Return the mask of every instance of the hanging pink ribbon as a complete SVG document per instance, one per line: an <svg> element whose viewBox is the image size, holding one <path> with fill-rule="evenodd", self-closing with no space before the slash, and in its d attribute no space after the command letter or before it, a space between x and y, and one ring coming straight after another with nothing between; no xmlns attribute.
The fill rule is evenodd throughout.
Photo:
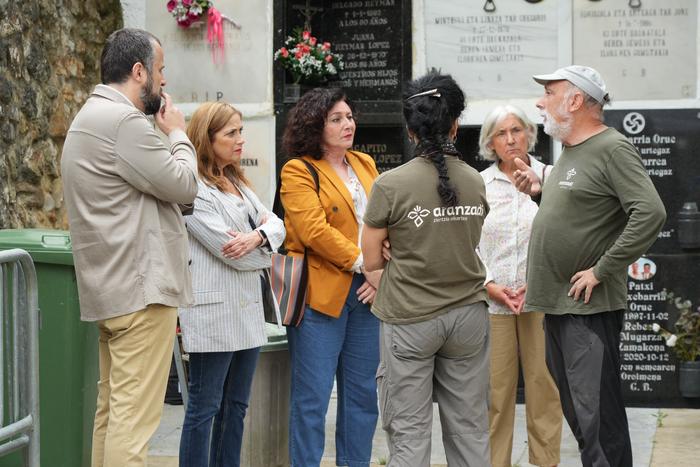
<svg viewBox="0 0 700 467"><path fill-rule="evenodd" d="M223 21L222 16L219 10L212 6L208 7L207 37L212 53L212 57L215 64L224 62L224 42Z"/></svg>

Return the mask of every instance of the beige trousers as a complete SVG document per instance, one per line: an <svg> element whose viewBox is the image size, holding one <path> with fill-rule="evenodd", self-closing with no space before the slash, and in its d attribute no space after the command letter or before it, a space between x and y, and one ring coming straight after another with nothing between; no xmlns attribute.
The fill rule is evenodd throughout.
<svg viewBox="0 0 700 467"><path fill-rule="evenodd" d="M160 423L172 354L177 317L177 308L154 304L143 310L98 322L99 334L99 357L100 377L92 443L92 467L144 467L146 463L148 442Z"/></svg>
<svg viewBox="0 0 700 467"><path fill-rule="evenodd" d="M551 466L559 463L562 425L562 413L557 389L546 366L545 359L543 320L543 312L527 312L519 315L490 315L491 335L490 379L491 401L489 413L491 457L493 467L511 467L511 461L519 360L522 364L525 387L526 414L529 454L529 463L540 466Z"/></svg>

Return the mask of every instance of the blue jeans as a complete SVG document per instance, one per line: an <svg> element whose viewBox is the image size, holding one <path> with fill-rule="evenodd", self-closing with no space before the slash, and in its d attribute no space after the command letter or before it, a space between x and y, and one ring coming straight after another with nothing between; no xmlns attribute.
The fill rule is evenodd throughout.
<svg viewBox="0 0 700 467"><path fill-rule="evenodd" d="M379 321L370 311L369 306L358 301L356 293L364 281L364 276L356 274L340 316L336 319L307 308L302 323L299 328L287 328L291 359L291 389L289 443L290 460L293 467L318 467L324 451L325 419L335 376L337 383L336 463L340 466L367 467L371 458L372 443L378 416L376 381L376 372L379 360Z"/></svg>
<svg viewBox="0 0 700 467"><path fill-rule="evenodd" d="M190 353L189 385L189 399L181 436L179 456L179 466L184 467L239 467L245 414L248 406L249 396L260 347L233 352Z"/></svg>

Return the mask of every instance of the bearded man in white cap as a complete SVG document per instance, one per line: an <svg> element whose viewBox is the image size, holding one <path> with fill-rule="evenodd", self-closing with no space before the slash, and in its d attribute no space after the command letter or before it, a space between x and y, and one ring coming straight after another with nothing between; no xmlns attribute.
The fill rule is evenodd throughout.
<svg viewBox="0 0 700 467"><path fill-rule="evenodd" d="M634 146L621 134L603 124L603 107L610 101L605 84L597 70L583 66L567 66L551 74L534 76L535 81L544 85L544 95L536 104L543 116L545 132L563 144L563 152L542 186L534 171L523 164L515 174L517 187L539 201L540 206L533 223L528 255L526 311L545 311L546 363L558 387L563 412L578 442L583 466L632 466L632 452L621 386L619 342L627 296L626 268L641 256L655 240L665 221L665 210Z"/></svg>

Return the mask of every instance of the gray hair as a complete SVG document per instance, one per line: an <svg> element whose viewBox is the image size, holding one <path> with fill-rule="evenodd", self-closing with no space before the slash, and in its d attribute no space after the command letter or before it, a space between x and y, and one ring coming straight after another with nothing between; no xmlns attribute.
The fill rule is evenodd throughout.
<svg viewBox="0 0 700 467"><path fill-rule="evenodd" d="M537 127L527 116L523 110L516 106L512 105L502 105L496 107L487 115L481 128L479 139L479 153L484 159L495 161L499 159L491 146L491 142L496 132L498 125L511 114L518 119L525 128L528 141L528 152L533 150L537 141Z"/></svg>
<svg viewBox="0 0 700 467"><path fill-rule="evenodd" d="M603 122L604 118L603 109L605 105L610 105L611 99L607 93L604 97L604 101L602 104L599 102L585 91L572 83L568 81L569 87L565 95L565 100L570 99L576 92L580 92L582 94L584 107L596 110L600 121Z"/></svg>

